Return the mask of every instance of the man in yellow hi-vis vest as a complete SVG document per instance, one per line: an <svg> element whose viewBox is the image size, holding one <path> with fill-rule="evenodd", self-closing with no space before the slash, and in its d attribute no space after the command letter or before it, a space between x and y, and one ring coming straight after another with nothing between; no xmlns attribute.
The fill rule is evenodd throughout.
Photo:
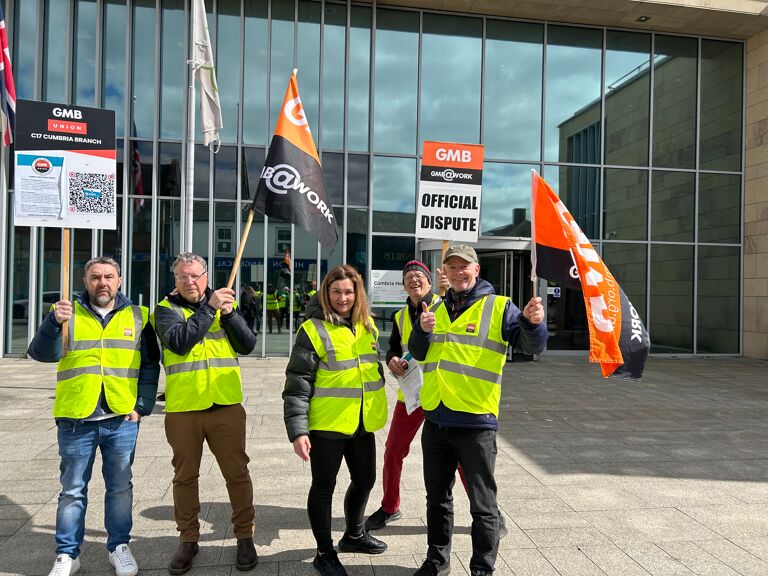
<svg viewBox="0 0 768 576"><path fill-rule="evenodd" d="M58 498L55 536L57 557L49 576L70 576L80 569L80 550L84 535L88 485L97 449L101 450L103 475L106 489L104 522L107 533L108 557L118 576L132 576L138 573L138 567L128 545L132 526L132 467L140 419L152 413L159 376L159 347L145 307L135 306L119 291L121 281L119 264L110 257L97 257L85 263L84 291L71 301L64 299L58 301L42 323L28 349L28 356L42 362L58 362L56 393L54 404L60 462L61 491ZM67 354L62 358L62 325L68 321Z"/></svg>
<svg viewBox="0 0 768 576"><path fill-rule="evenodd" d="M163 347L163 362L166 375L166 410L165 427L166 437L173 451L174 478L173 483L174 512L180 543L169 565L170 574L182 574L189 570L198 551L200 509L198 479L204 441L215 456L227 485L237 546L236 567L240 570L251 570L257 563L257 555L253 541L254 517L253 490L248 468L249 458L245 449L246 414L242 404L241 376L237 354L250 354L256 343L256 337L236 308L233 289L225 288L211 290L208 285L206 260L196 254L185 252L177 257L172 266L176 286L155 308L151 317Z"/></svg>
<svg viewBox="0 0 768 576"><path fill-rule="evenodd" d="M439 576L449 572L453 517L452 489L458 464L462 467L470 501L473 552L469 564L470 576L489 576L493 573L498 549L500 526L494 474L502 373L506 360L507 347L519 343L527 354L539 354L546 348L547 332L541 298L534 296L521 311L507 297L497 296L489 283L479 278L480 267L476 252L471 246L460 244L448 247L442 264L451 286L443 301L430 307L423 302L419 322L413 326L408 344L411 355L422 363L423 379L421 402L425 415L422 440L424 478L427 495L427 523L428 547L426 559L414 576Z"/></svg>

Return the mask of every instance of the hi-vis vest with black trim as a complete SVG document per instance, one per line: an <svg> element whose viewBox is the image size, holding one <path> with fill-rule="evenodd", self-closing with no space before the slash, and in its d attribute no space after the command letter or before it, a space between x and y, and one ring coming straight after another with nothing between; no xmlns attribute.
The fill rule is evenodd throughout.
<svg viewBox="0 0 768 576"><path fill-rule="evenodd" d="M279 302L277 298L277 292L267 292L266 301L266 310L279 310Z"/></svg>
<svg viewBox="0 0 768 576"><path fill-rule="evenodd" d="M408 342L412 329L412 324L408 310L408 303L403 308L398 311L395 316L395 321L398 327L401 339L401 346L403 357L408 351ZM431 306L441 301L440 297L437 293L433 293L433 296L428 305ZM402 390L398 387L397 401L404 402L404 396Z"/></svg>
<svg viewBox="0 0 768 576"><path fill-rule="evenodd" d="M350 435L358 428L362 406L363 425L366 431L373 432L384 427L387 417L387 402L384 384L378 369L377 341L378 329L371 332L361 323L356 324L354 333L346 326L340 326L318 319L309 319L301 325L309 337L320 361L315 377L314 392L309 404L309 430L332 431Z"/></svg>
<svg viewBox="0 0 768 576"><path fill-rule="evenodd" d="M506 361L507 344L502 337L504 310L509 298L501 296L488 295L478 300L452 322L443 303L433 305L436 321L426 358L421 365L423 373L423 385L421 391L421 405L426 410L434 410L440 402L452 410L476 414L491 413L498 417L501 388L502 371Z"/></svg>
<svg viewBox="0 0 768 576"><path fill-rule="evenodd" d="M212 324L202 341L198 343L185 355L178 355L164 347L163 360L166 376L166 412L182 412L204 410L214 405L234 405L242 402L241 374L237 355L220 323L220 310L217 310ZM194 314L194 309L180 306L165 299L157 305L171 309L185 321Z"/></svg>
<svg viewBox="0 0 768 576"><path fill-rule="evenodd" d="M141 360L141 334L148 321L148 308L133 305L124 307L113 314L106 326L79 302L75 301L72 316L69 321L67 354L58 361L56 394L54 405L54 417L80 419L90 416L95 411L103 383L107 405L116 414L128 414L133 411L137 398L137 385Z"/></svg>

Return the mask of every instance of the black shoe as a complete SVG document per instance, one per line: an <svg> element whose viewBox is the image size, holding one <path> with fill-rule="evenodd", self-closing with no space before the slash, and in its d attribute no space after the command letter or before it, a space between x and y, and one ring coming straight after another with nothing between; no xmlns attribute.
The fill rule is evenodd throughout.
<svg viewBox="0 0 768 576"><path fill-rule="evenodd" d="M252 537L250 538L237 539L237 545L236 568L241 571L247 571L252 569L258 564L258 558Z"/></svg>
<svg viewBox="0 0 768 576"><path fill-rule="evenodd" d="M348 576L347 572L339 560L335 550L332 550L321 555L317 553L313 561L313 566L319 571L322 576Z"/></svg>
<svg viewBox="0 0 768 576"><path fill-rule="evenodd" d="M445 564L439 564L435 561L430 559L425 559L419 569L415 572L413 576L447 576L450 572L450 562L446 562Z"/></svg>
<svg viewBox="0 0 768 576"><path fill-rule="evenodd" d="M391 514L386 513L382 508L380 508L372 514L365 522L365 530L368 531L378 530L383 528L388 524L401 518L402 514L400 510L398 510Z"/></svg>
<svg viewBox="0 0 768 576"><path fill-rule="evenodd" d="M181 542L178 547L168 567L168 571L170 574L175 576L183 574L190 570L192 566L193 559L197 554L199 550L198 542Z"/></svg>
<svg viewBox="0 0 768 576"><path fill-rule="evenodd" d="M505 519L500 510L499 513L499 538L500 540L507 536L508 532Z"/></svg>
<svg viewBox="0 0 768 576"><path fill-rule="evenodd" d="M359 552L369 554L381 554L387 550L387 544L371 535L368 531L363 531L362 535L356 538L351 537L347 532L338 543L338 548L344 552Z"/></svg>

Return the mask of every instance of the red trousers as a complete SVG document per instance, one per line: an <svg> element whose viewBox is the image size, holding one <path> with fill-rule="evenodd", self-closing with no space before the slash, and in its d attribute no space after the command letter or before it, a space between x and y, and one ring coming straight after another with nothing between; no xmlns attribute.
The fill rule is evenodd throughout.
<svg viewBox="0 0 768 576"><path fill-rule="evenodd" d="M411 414L407 414L404 402L397 401L393 413L392 420L385 445L383 475L383 495L381 507L386 514L392 514L400 508L400 483L404 458L408 455L411 443L425 419L423 408L419 407ZM466 483L463 472L460 466L458 470L462 482L466 490Z"/></svg>

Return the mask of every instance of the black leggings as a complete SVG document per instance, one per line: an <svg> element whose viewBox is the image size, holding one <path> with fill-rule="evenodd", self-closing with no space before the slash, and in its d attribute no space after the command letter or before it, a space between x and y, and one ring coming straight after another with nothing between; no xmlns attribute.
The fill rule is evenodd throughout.
<svg viewBox="0 0 768 576"><path fill-rule="evenodd" d="M344 507L347 533L355 535L362 533L366 505L376 477L376 461L375 438L372 433L365 433L358 437L347 439L329 439L310 433L311 448L310 453L312 483L309 493L307 506L310 523L319 551L326 552L333 549L333 541L331 534L332 498L342 458L346 461L351 480L345 496Z"/></svg>

